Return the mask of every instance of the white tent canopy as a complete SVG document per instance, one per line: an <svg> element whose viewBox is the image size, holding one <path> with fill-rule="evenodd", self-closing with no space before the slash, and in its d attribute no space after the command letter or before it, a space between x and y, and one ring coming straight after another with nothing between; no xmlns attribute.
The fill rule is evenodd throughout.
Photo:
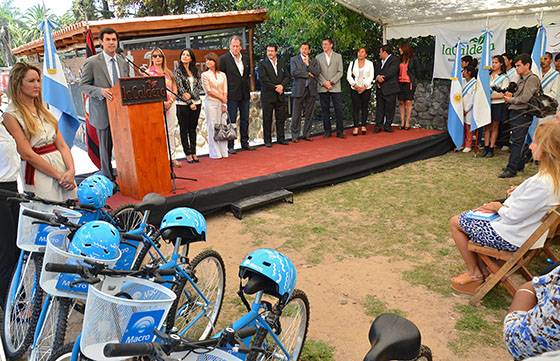
<svg viewBox="0 0 560 361"><path fill-rule="evenodd" d="M542 12L544 23L560 22L560 1L540 0L466 0L462 1L424 0L335 0L339 3L381 24L384 31L384 39L405 38L422 36L435 35L435 29L438 24L451 23L458 28L467 24L471 27L475 24L480 24L482 29L485 25L487 20L498 17L502 20L507 20L509 28L519 28L525 26L535 26Z"/></svg>

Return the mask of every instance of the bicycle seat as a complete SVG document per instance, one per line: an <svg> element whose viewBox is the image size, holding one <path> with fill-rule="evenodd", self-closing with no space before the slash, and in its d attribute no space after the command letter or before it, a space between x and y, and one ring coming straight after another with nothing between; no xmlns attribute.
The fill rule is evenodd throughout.
<svg viewBox="0 0 560 361"><path fill-rule="evenodd" d="M243 288L244 293L249 294L254 294L262 290L265 294L273 295L271 296L279 297L277 289L277 285L270 279L266 277L256 273L251 273L249 277L247 282Z"/></svg>
<svg viewBox="0 0 560 361"><path fill-rule="evenodd" d="M369 339L372 347L364 359L364 361L378 361L401 360L412 360L418 357L421 346L421 337L420 332L416 326L410 321L398 315L385 313L378 316L371 325L369 333Z"/></svg>
<svg viewBox="0 0 560 361"><path fill-rule="evenodd" d="M143 198L142 202L139 203L134 206L134 209L137 211L144 212L142 211L150 210L155 207L160 207L165 205L166 203L166 198L156 193L147 193Z"/></svg>

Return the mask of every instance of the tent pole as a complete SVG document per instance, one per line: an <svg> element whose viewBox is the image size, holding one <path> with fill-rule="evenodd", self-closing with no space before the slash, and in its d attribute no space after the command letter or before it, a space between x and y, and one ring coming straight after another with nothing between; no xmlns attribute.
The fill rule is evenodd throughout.
<svg viewBox="0 0 560 361"><path fill-rule="evenodd" d="M382 24L382 43L383 45L387 43L387 28L386 24Z"/></svg>

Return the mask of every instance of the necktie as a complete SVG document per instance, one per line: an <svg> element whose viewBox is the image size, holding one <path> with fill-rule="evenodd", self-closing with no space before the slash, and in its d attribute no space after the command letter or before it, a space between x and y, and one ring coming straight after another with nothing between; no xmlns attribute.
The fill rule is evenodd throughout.
<svg viewBox="0 0 560 361"><path fill-rule="evenodd" d="M116 65L116 61L115 58L111 58L112 74L112 81L113 79L112 85L115 85L118 80L118 74Z"/></svg>

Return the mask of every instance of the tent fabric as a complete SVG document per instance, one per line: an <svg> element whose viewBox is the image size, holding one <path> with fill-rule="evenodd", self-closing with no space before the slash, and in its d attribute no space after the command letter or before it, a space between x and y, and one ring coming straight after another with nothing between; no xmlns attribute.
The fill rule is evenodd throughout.
<svg viewBox="0 0 560 361"><path fill-rule="evenodd" d="M525 26L535 26L538 18L542 12L545 24L560 20L560 1L542 0L470 0L466 1L426 0L407 1L403 0L335 0L340 4L369 18L378 22L384 26L384 39L404 38L435 35L435 29L439 23L452 23L458 27L465 26L471 27L475 24L480 25L481 29L485 28L486 21L496 17L508 21L508 28L519 28Z"/></svg>

